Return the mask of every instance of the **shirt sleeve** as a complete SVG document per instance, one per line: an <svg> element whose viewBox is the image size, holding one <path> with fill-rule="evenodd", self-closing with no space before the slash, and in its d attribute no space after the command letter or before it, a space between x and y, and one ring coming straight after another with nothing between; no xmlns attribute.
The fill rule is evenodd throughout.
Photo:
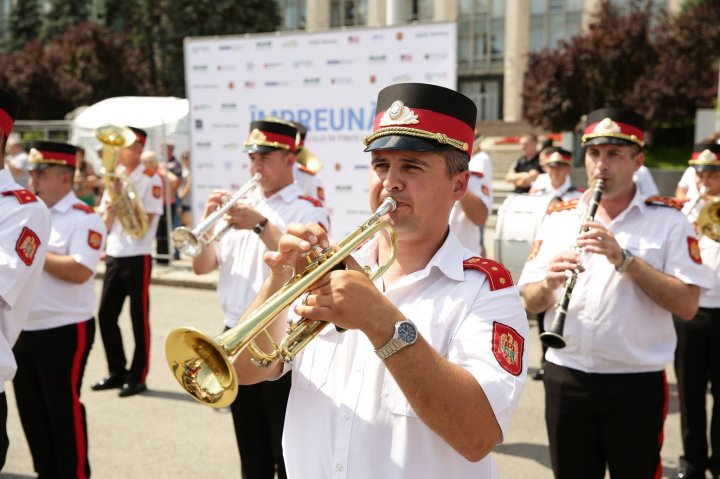
<svg viewBox="0 0 720 479"><path fill-rule="evenodd" d="M164 188L162 179L156 172L150 179L150 186L147 190L142 200L145 211L148 214L154 214L161 215L163 212L163 188Z"/></svg>
<svg viewBox="0 0 720 479"><path fill-rule="evenodd" d="M330 225L329 218L327 212L324 207L313 206L312 208L308 209L298 221L303 224L308 223L317 223L324 227L329 234L330 229Z"/></svg>
<svg viewBox="0 0 720 479"><path fill-rule="evenodd" d="M77 262L87 268L95 274L97 270L97 266L104 249L105 241L107 237L107 231L105 225L98 215L93 213L84 215L85 217L80 221L69 242L69 249L68 254Z"/></svg>
<svg viewBox="0 0 720 479"><path fill-rule="evenodd" d="M511 419L517 407L526 380L527 364L527 345L529 330L527 318L517 288L511 287L490 291L489 281L485 281L467 316L462 320L452 337L448 354L448 360L462 367L472 374L482 388L492 408L504 438L507 433ZM480 277L481 273L472 271L466 274Z"/></svg>
<svg viewBox="0 0 720 479"><path fill-rule="evenodd" d="M663 272L679 279L687 284L694 284L704 288L712 288L714 280L711 270L692 258L700 258L698 240L692 225L682 216L673 211L672 215L674 220L668 237L668 242L664 250L666 257Z"/></svg>

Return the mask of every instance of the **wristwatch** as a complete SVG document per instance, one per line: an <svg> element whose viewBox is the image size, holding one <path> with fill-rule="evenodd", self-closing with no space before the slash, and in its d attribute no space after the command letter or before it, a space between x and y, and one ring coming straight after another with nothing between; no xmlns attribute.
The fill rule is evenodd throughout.
<svg viewBox="0 0 720 479"><path fill-rule="evenodd" d="M408 319L404 319L406 320L395 322L395 332L391 340L389 341L383 346L374 351L381 360L384 360L400 350L415 343L417 339L418 335L416 326Z"/></svg>
<svg viewBox="0 0 720 479"><path fill-rule="evenodd" d="M625 273L628 268L634 259L633 253L626 249L622 250L623 257L623 261L619 267L616 267L616 271L620 273Z"/></svg>
<svg viewBox="0 0 720 479"><path fill-rule="evenodd" d="M252 231L258 235L260 235L263 231L268 222L268 218L264 218L263 220L259 222L253 227Z"/></svg>

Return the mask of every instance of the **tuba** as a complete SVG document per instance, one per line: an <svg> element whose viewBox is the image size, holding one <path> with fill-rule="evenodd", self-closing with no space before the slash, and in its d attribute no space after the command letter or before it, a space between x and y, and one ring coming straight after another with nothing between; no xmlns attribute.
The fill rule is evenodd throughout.
<svg viewBox="0 0 720 479"><path fill-rule="evenodd" d="M134 132L126 127L114 125L106 125L95 129L95 136L103 145L102 157L105 173L103 178L105 189L115 209L117 218L125 234L134 238L141 238L148 232L148 220L141 201L130 179L125 175L119 175L115 172L119 156L120 150L133 144L136 140ZM115 190L115 179L120 180L120 191Z"/></svg>
<svg viewBox="0 0 720 479"><path fill-rule="evenodd" d="M297 274L238 325L213 338L191 328L180 328L171 332L166 341L166 354L169 366L178 383L200 402L213 407L224 407L230 405L237 395L238 383L232 360L246 348L256 366L265 367L280 359L288 363L313 339L320 333L327 323L302 318L296 322L289 323L287 336L269 352L264 352L256 346L255 341L261 334L268 334L265 330L287 307L308 290L320 279L337 267L364 242L381 230L387 231L391 244L390 255L382 266L372 273L366 266L366 274L373 281L383 275L394 261L397 251L397 236L393 227L388 220L379 221L381 217L395 210L396 202L391 198L387 198L372 215L338 244L336 249L331 248L311 250L306 256L308 264L302 273Z"/></svg>

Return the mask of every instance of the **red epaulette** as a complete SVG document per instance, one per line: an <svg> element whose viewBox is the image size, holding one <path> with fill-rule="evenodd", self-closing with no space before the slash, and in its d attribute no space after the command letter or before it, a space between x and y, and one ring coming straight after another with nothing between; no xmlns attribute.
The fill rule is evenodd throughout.
<svg viewBox="0 0 720 479"><path fill-rule="evenodd" d="M491 291L493 291L513 286L513 281L510 272L500 263L486 258L478 257L473 257L466 259L463 263L463 269L474 269L482 272L487 276Z"/></svg>
<svg viewBox="0 0 720 479"><path fill-rule="evenodd" d="M38 200L37 196L33 194L30 190L24 189L20 189L18 190L10 190L2 192L2 196L15 196L19 203L22 204L37 202Z"/></svg>
<svg viewBox="0 0 720 479"><path fill-rule="evenodd" d="M477 176L479 178L484 178L484 173L480 172L470 171L471 175L473 176Z"/></svg>
<svg viewBox="0 0 720 479"><path fill-rule="evenodd" d="M302 199L310 202L316 207L323 207L323 206L322 202L317 199L310 196L302 195L301 195L297 198Z"/></svg>
<svg viewBox="0 0 720 479"><path fill-rule="evenodd" d="M672 197L658 196L652 196L645 199L645 204L650 205L669 207L676 208L678 210L682 210L683 206L681 202Z"/></svg>
<svg viewBox="0 0 720 479"><path fill-rule="evenodd" d="M84 203L78 203L73 205L73 208L84 212L88 214L94 213L94 209L88 205Z"/></svg>
<svg viewBox="0 0 720 479"><path fill-rule="evenodd" d="M571 200L562 201L551 205L547 208L546 214L550 214L559 211L574 209L577 206L579 199L575 199Z"/></svg>
<svg viewBox="0 0 720 479"><path fill-rule="evenodd" d="M316 172L309 169L305 166L299 163L297 165L299 170L310 175L315 176L316 174Z"/></svg>
<svg viewBox="0 0 720 479"><path fill-rule="evenodd" d="M142 172L146 175L150 177L151 177L155 174L156 170L151 169L147 168Z"/></svg>

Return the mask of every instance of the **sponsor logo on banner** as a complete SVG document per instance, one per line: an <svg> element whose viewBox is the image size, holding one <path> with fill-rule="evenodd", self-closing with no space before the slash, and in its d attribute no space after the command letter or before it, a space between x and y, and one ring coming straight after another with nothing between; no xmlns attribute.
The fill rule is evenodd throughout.
<svg viewBox="0 0 720 479"><path fill-rule="evenodd" d="M356 35L352 35L348 36L348 43L353 44L361 43L360 42L360 37Z"/></svg>
<svg viewBox="0 0 720 479"><path fill-rule="evenodd" d="M355 170L367 170L371 167L367 164L363 164L355 164L354 167Z"/></svg>
<svg viewBox="0 0 720 479"><path fill-rule="evenodd" d="M196 148L201 149L209 149L211 146L211 142L207 141L208 142L196 142L195 144Z"/></svg>
<svg viewBox="0 0 720 479"><path fill-rule="evenodd" d="M225 161L223 164L225 170L229 170L228 171L232 169L233 163L229 161Z"/></svg>
<svg viewBox="0 0 720 479"><path fill-rule="evenodd" d="M406 54L401 54L400 57L400 61L403 62L411 62L412 60L412 54L408 54L410 53Z"/></svg>
<svg viewBox="0 0 720 479"><path fill-rule="evenodd" d="M201 119L195 119L195 126L196 130L199 130L203 129L203 120Z"/></svg>
<svg viewBox="0 0 720 479"><path fill-rule="evenodd" d="M395 37L397 41L402 41L404 38L404 33L401 31L397 31Z"/></svg>
<svg viewBox="0 0 720 479"><path fill-rule="evenodd" d="M353 59L329 59L325 61L327 65L348 65L353 63Z"/></svg>
<svg viewBox="0 0 720 479"><path fill-rule="evenodd" d="M411 80L411 75L407 74L403 74L392 78L393 83L404 82L410 82Z"/></svg>
<svg viewBox="0 0 720 479"><path fill-rule="evenodd" d="M244 45L238 44L226 45L222 44L218 46L218 50L220 51L224 51L241 50L244 48Z"/></svg>
<svg viewBox="0 0 720 479"><path fill-rule="evenodd" d="M236 71L236 65L232 64L220 64L222 65L217 65L217 70L220 71Z"/></svg>
<svg viewBox="0 0 720 479"><path fill-rule="evenodd" d="M201 64L199 65L194 65L192 66L192 70L195 72L207 72L208 70L208 65L206 64Z"/></svg>
<svg viewBox="0 0 720 479"><path fill-rule="evenodd" d="M435 80L439 80L447 78L448 76L447 72L430 72L425 74L425 79L429 82L431 82Z"/></svg>
<svg viewBox="0 0 720 479"><path fill-rule="evenodd" d="M369 63L372 64L382 64L386 63L388 57L384 54L376 54L374 55L370 55L368 59Z"/></svg>
<svg viewBox="0 0 720 479"><path fill-rule="evenodd" d="M191 49L191 53L194 54L208 52L210 51L210 47L208 46L193 46Z"/></svg>
<svg viewBox="0 0 720 479"><path fill-rule="evenodd" d="M219 88L219 86L216 82L212 84L193 84L192 87L193 90L214 90Z"/></svg>
<svg viewBox="0 0 720 479"><path fill-rule="evenodd" d="M318 77L314 77L310 78L304 78L303 83L304 86L319 86L320 84L320 78Z"/></svg>
<svg viewBox="0 0 720 479"><path fill-rule="evenodd" d="M245 70L249 72L254 70L254 63L250 61L249 61L245 63Z"/></svg>
<svg viewBox="0 0 720 479"><path fill-rule="evenodd" d="M276 87L287 86L291 84L293 82L287 81L268 81L264 83L266 87Z"/></svg>
<svg viewBox="0 0 720 479"><path fill-rule="evenodd" d="M308 68L312 67L313 63L312 60L297 60L293 61L293 67L296 68Z"/></svg>
<svg viewBox="0 0 720 479"><path fill-rule="evenodd" d="M416 38L437 37L444 37L448 35L448 32L443 30L436 30L434 31L419 31L415 33Z"/></svg>
<svg viewBox="0 0 720 479"><path fill-rule="evenodd" d="M213 162L209 162L205 161L207 162L197 162L195 167L199 170L211 170L215 168L215 164Z"/></svg>
<svg viewBox="0 0 720 479"><path fill-rule="evenodd" d="M443 60L447 58L448 54L445 52L430 52L425 54L424 58L427 60Z"/></svg>
<svg viewBox="0 0 720 479"><path fill-rule="evenodd" d="M208 104L197 104L193 105L193 111L199 111L210 110L212 109L212 105Z"/></svg>
<svg viewBox="0 0 720 479"><path fill-rule="evenodd" d="M308 126L309 130L315 132L341 131L366 133L372 129L375 112L375 103L371 102L365 107L340 107L305 109L301 108L296 110L287 109L266 111L259 108L255 105L249 105L250 121L259 120L267 116L274 116L302 123Z"/></svg>
<svg viewBox="0 0 720 479"><path fill-rule="evenodd" d="M339 193L351 193L353 189L352 185L346 184L347 185L342 185L338 184L335 188L335 191Z"/></svg>
<svg viewBox="0 0 720 479"><path fill-rule="evenodd" d="M323 38L319 39L311 39L308 43L311 45L334 45L338 43L338 39L334 38Z"/></svg>
<svg viewBox="0 0 720 479"><path fill-rule="evenodd" d="M371 40L376 41L380 41L385 40L385 35L380 33L376 33L371 36Z"/></svg>
<svg viewBox="0 0 720 479"><path fill-rule="evenodd" d="M263 64L264 69L271 69L278 68L283 66L283 63L281 62L267 62Z"/></svg>
<svg viewBox="0 0 720 479"><path fill-rule="evenodd" d="M219 129L235 129L239 128L239 124L235 123L213 123L210 128Z"/></svg>
<svg viewBox="0 0 720 479"><path fill-rule="evenodd" d="M295 48L301 46L298 44L300 43L295 40L289 40L291 41L287 41L281 44L281 47L288 48Z"/></svg>
<svg viewBox="0 0 720 479"><path fill-rule="evenodd" d="M369 81L371 84L375 84L377 82L377 78L376 75L370 75L369 80Z"/></svg>
<svg viewBox="0 0 720 479"><path fill-rule="evenodd" d="M270 40L266 40L264 41L257 41L256 44L256 48L259 49L267 49L272 48L272 41Z"/></svg>
<svg viewBox="0 0 720 479"><path fill-rule="evenodd" d="M353 83L353 78L351 77L340 77L338 78L332 78L331 80L331 84L336 85L348 85Z"/></svg>
<svg viewBox="0 0 720 479"><path fill-rule="evenodd" d="M239 148L239 144L236 142L230 142L232 143L227 143L222 145L222 149L225 150L238 150Z"/></svg>
<svg viewBox="0 0 720 479"><path fill-rule="evenodd" d="M256 82L254 81L245 81L245 88L250 89L252 89L256 88Z"/></svg>
<svg viewBox="0 0 720 479"><path fill-rule="evenodd" d="M235 85L234 81L229 81L227 85L228 89L232 90L235 89Z"/></svg>
<svg viewBox="0 0 720 479"><path fill-rule="evenodd" d="M224 102L220 104L221 110L222 111L236 111L237 109L237 103L233 102Z"/></svg>

